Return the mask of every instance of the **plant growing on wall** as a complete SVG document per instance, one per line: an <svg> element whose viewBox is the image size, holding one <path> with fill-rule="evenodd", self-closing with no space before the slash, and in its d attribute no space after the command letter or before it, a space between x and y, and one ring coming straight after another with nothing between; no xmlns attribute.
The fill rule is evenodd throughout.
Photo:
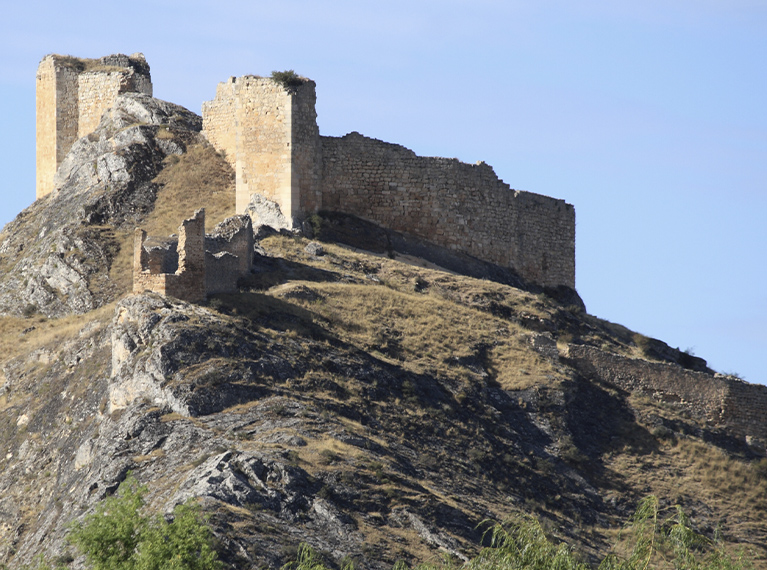
<svg viewBox="0 0 767 570"><path fill-rule="evenodd" d="M304 83L304 79L303 79L291 69L292 70L280 71L272 71L271 78L282 85L289 91L293 91Z"/></svg>

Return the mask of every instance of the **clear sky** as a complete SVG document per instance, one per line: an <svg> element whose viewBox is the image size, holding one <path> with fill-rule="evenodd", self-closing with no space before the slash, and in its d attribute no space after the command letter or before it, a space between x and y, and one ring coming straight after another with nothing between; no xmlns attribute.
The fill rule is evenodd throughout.
<svg viewBox="0 0 767 570"><path fill-rule="evenodd" d="M546 0L270 1L136 0L130 2L30 0L5 4L0 24L0 226L34 201L34 87L36 66L47 52L89 57L143 51L151 67L155 95L200 113L201 103L214 97L216 84L232 76L292 69L317 81L320 133L339 136L351 131L407 146L421 155L455 157L467 162L486 161L514 188L562 198L575 206L577 219L577 288L591 313L704 357L716 371L737 373L751 382L767 383L767 53L767 0Z"/></svg>

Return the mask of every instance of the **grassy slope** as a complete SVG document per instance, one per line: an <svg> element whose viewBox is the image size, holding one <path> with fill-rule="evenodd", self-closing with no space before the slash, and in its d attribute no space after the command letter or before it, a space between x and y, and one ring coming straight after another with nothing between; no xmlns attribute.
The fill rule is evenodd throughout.
<svg viewBox="0 0 767 570"><path fill-rule="evenodd" d="M571 400L573 406L553 406L549 413L540 399L536 404L539 420L548 422L555 436L546 449L563 464L519 455L518 450L503 454L475 432L488 427L487 417L475 422L458 414L453 402L428 403L413 396L418 388L404 386L402 393L381 404L381 414L403 415L402 434L438 434L443 428L452 441L451 451L466 461L453 461L464 477L475 477L478 486L496 486L498 493L487 493L469 508L457 498L449 499L470 518L476 515L480 503L497 517L503 517L503 495L510 492L521 498L516 505L538 513L566 532L599 549L608 542L620 517L605 510L609 526L583 515L566 492L543 498L514 489L521 478L555 480L570 467L592 484L608 504L626 502L624 514L643 496L655 493L667 502L681 502L709 534L718 520L731 540L752 545L764 554L767 461L720 442L726 437L697 423L682 408L665 405L607 387L585 388L567 367L530 350L530 336L537 323L556 324L558 341L579 341L633 357L642 357L641 338L623 327L586 315L568 313L542 296L535 296L509 287L429 269L326 244L328 255L317 258L304 253L305 240L272 237L261 243L271 254L289 260L292 264L255 280L259 297L228 296L213 301L215 307L257 322L279 334L286 330L268 297L276 297L297 307L288 329L298 343L315 326L348 344L418 374L438 379L458 404L472 404L478 386L496 386L525 398L531 391ZM342 452L322 439L299 453L304 461L315 466ZM343 386L343 405L366 407L365 396L353 386ZM424 464L448 461L443 448L430 457L424 448ZM658 428L658 419L676 427L672 430ZM602 420L601 430L590 435L587 430ZM355 470L367 464L352 461L345 468ZM434 485L430 483L410 481L413 487ZM429 492L451 494L447 487ZM504 481L503 472L514 475Z"/></svg>

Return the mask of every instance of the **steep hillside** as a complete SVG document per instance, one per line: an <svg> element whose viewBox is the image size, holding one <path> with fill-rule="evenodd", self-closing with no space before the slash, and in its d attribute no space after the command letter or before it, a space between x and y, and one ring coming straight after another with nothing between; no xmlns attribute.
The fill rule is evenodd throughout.
<svg viewBox="0 0 767 570"><path fill-rule="evenodd" d="M83 563L64 539L69 523L86 515L131 472L150 488L149 507L161 513L190 498L199 498L217 538L221 558L232 568L276 568L293 558L301 541L316 547L334 566L351 558L362 568L390 568L398 559L411 563L436 559L446 552L460 560L473 555L480 545L483 519L501 520L518 511L537 514L551 533L575 542L586 560L603 554L642 496L658 494L664 507L682 504L698 530L712 537L718 524L728 543L753 549L759 568L767 567L767 467L761 433L728 406L740 385L707 369L704 361L587 314L577 303L563 303L542 292L449 271L393 248L378 254L330 241L341 222L331 214L312 220L321 243L288 233L260 232L255 270L236 294L215 296L200 306L152 294L129 295L130 233L137 223L160 235L169 234L192 209L206 204L210 218L224 217L234 205L230 169L189 129L164 128L179 109L148 125L109 127L106 114L98 140L101 151L81 156L72 172L98 172L98 176L35 204L3 230L0 328L0 563L18 569L41 553L50 561L79 569ZM125 177L102 175L98 167L139 152L114 141L142 134L149 158Z"/></svg>

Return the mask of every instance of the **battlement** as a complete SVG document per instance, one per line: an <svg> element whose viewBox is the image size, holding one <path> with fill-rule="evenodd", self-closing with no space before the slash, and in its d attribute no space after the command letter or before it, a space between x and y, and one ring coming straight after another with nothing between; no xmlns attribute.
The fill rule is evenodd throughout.
<svg viewBox="0 0 767 570"><path fill-rule="evenodd" d="M76 140L94 131L104 111L112 106L120 92L138 92L152 95L152 86L149 67L142 53L130 55L116 54L97 59L86 59L52 54L43 58L38 67L36 78L36 112L37 152L36 197L41 198L53 190L55 172Z"/></svg>
<svg viewBox="0 0 767 570"><path fill-rule="evenodd" d="M491 167L483 163L467 164L454 159L421 157L406 148L353 133L340 137L320 136L317 123L315 82L289 72L272 78L254 76L232 77L217 86L214 99L203 104L203 133L214 147L224 154L236 172L236 213L245 214L255 195L276 204L288 226L299 227L306 217L323 210L345 213L515 271L525 281L547 287L575 287L575 209L564 201L514 189L498 178ZM95 60L49 55L41 61L37 75L37 198L52 192L55 172L74 142L95 130L104 111L113 105L120 93L134 91L152 95L149 67L141 53L132 56L114 55Z"/></svg>

